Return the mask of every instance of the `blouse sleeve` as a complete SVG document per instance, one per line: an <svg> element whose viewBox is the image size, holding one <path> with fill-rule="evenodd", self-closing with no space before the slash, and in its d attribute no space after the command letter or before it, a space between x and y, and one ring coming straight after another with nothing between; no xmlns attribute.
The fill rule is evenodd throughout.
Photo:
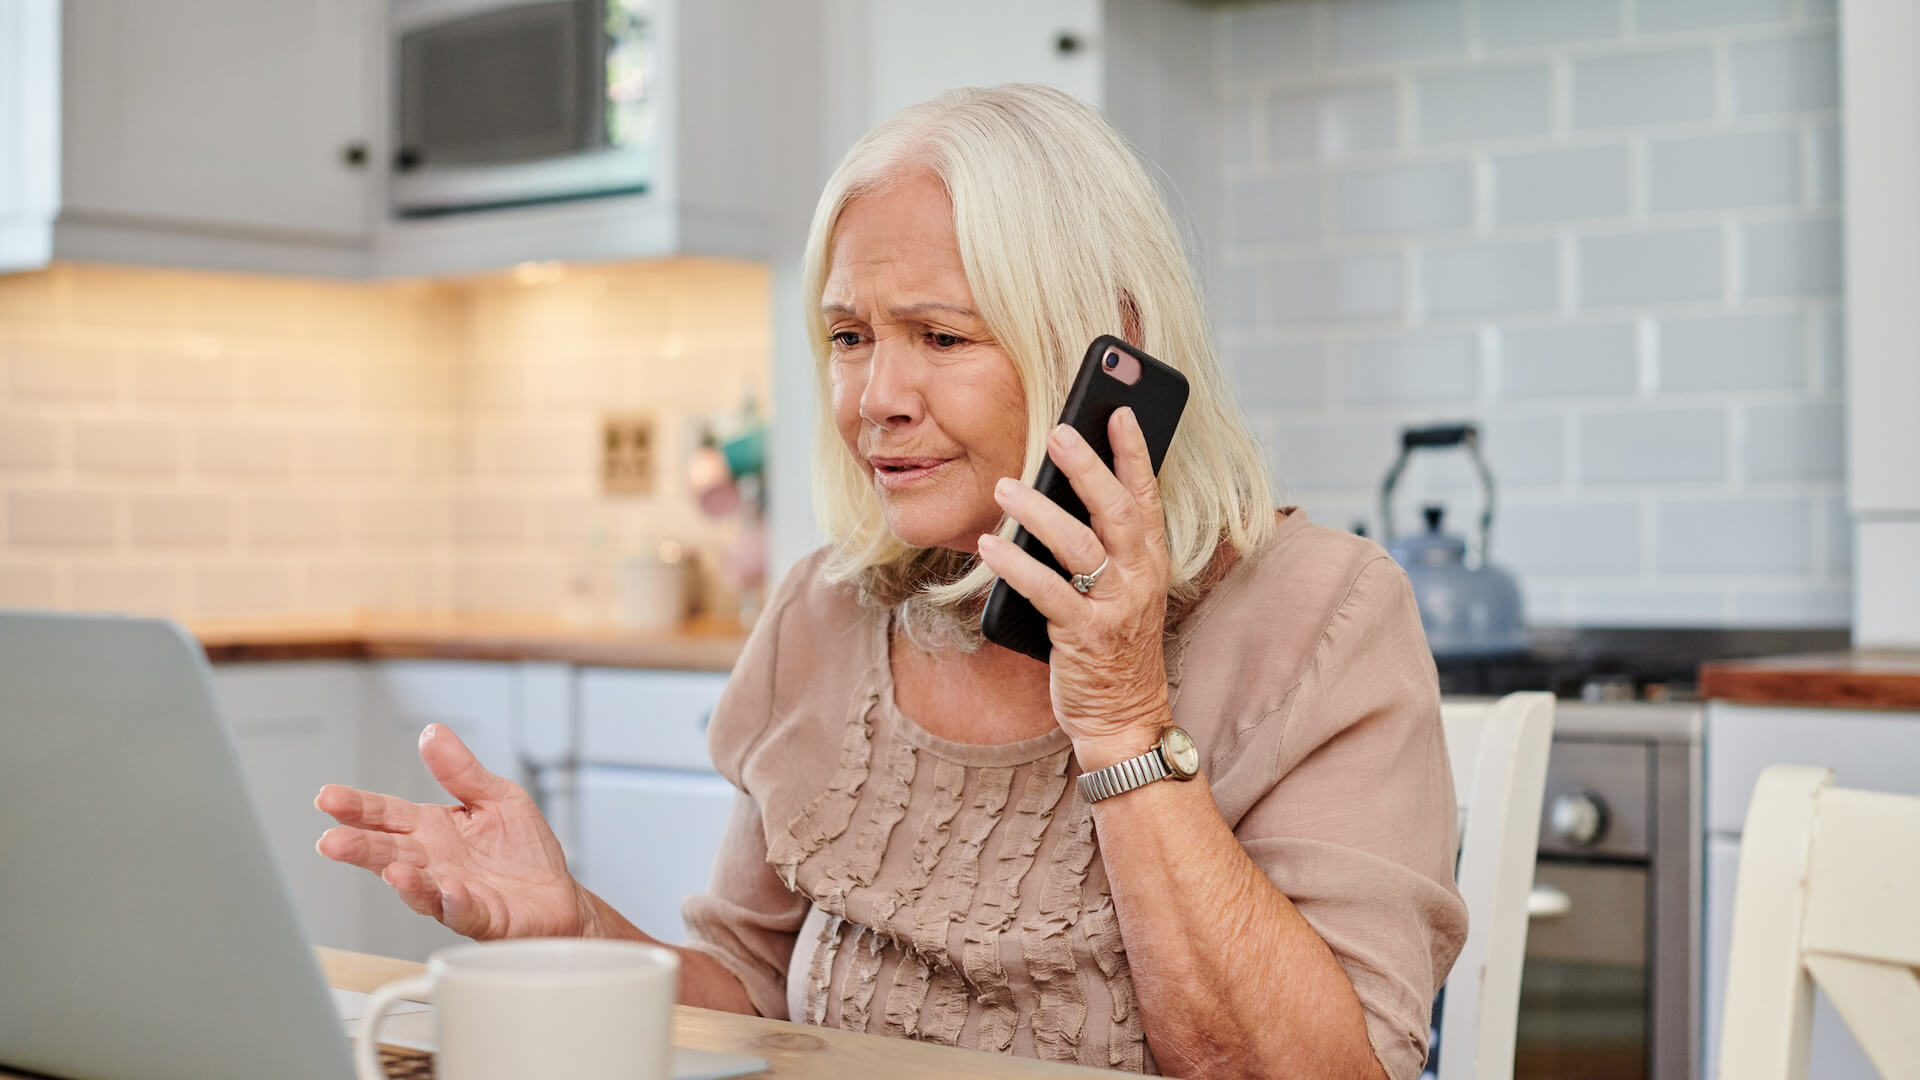
<svg viewBox="0 0 1920 1080"><path fill-rule="evenodd" d="M711 717L708 746L716 768L737 790L707 892L686 897L681 910L690 935L686 946L711 956L742 982L756 1011L764 1017L788 1019L785 978L797 935L810 909L807 898L784 887L766 862L768 848L760 806L743 782L744 760L771 724L778 708L780 636L794 596L814 577L817 558L796 564L755 626Z"/></svg>
<svg viewBox="0 0 1920 1080"><path fill-rule="evenodd" d="M1397 565L1382 556L1364 565L1323 631L1298 691L1260 724L1278 737L1276 782L1256 800L1234 830L1242 846L1324 940L1347 973L1365 1012L1370 1043L1389 1078L1415 1078L1424 1066L1433 997L1465 939L1466 913L1453 881L1457 812L1440 714L1437 678L1408 581Z"/></svg>

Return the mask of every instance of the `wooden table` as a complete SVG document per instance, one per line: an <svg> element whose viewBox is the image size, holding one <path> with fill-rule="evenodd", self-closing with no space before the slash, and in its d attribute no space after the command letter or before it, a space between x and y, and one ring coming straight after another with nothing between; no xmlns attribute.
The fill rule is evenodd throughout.
<svg viewBox="0 0 1920 1080"><path fill-rule="evenodd" d="M1874 708L1907 711L1920 710L1920 650L1856 650L1845 652L1710 663L1701 667L1700 698L1756 705L1775 705L1832 708Z"/></svg>
<svg viewBox="0 0 1920 1080"><path fill-rule="evenodd" d="M675 1006L674 1039L676 1045L767 1060L772 1068L755 1076L826 1080L891 1080L907 1076L921 1080L970 1080L974 1078L1056 1078L1114 1076L1112 1072L934 1045L909 1040L816 1027L685 1006ZM421 973L421 964L320 947L315 948L328 983L339 988L369 993L385 982Z"/></svg>

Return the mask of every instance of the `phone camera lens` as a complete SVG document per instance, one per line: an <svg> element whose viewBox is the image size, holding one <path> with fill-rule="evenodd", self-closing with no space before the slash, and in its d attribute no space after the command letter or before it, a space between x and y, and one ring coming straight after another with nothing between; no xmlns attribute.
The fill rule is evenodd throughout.
<svg viewBox="0 0 1920 1080"><path fill-rule="evenodd" d="M1120 358L1117 352L1110 351L1104 355L1104 365L1106 369L1111 370L1117 369L1120 363Z"/></svg>

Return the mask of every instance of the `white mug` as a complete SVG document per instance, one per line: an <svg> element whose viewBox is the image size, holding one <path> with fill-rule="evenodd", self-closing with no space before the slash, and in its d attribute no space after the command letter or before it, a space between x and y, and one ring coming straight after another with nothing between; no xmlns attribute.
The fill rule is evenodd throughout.
<svg viewBox="0 0 1920 1080"><path fill-rule="evenodd" d="M667 1080L672 1071L671 1017L677 991L678 956L666 948L619 941L549 938L463 944L435 951L427 961L427 974L385 984L371 997L354 1052L359 1080L385 1080L377 1049L379 1030L386 1011L402 998L432 999L437 1037L435 1072L439 1080L521 1080L532 1076L619 1077L634 1080Z"/></svg>

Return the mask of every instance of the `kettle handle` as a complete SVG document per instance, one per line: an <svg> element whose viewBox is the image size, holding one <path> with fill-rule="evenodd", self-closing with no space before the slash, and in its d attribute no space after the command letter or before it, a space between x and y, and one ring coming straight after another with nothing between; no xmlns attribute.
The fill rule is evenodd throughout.
<svg viewBox="0 0 1920 1080"><path fill-rule="evenodd" d="M1406 428L1401 431L1401 449L1383 481L1379 506L1383 546L1392 544L1395 536L1391 508L1391 497L1410 457L1417 450L1462 446L1468 452L1482 486L1484 501L1480 525L1480 563L1485 566L1489 561L1491 523L1494 504L1494 487L1491 474L1478 447L1477 425L1462 423Z"/></svg>

